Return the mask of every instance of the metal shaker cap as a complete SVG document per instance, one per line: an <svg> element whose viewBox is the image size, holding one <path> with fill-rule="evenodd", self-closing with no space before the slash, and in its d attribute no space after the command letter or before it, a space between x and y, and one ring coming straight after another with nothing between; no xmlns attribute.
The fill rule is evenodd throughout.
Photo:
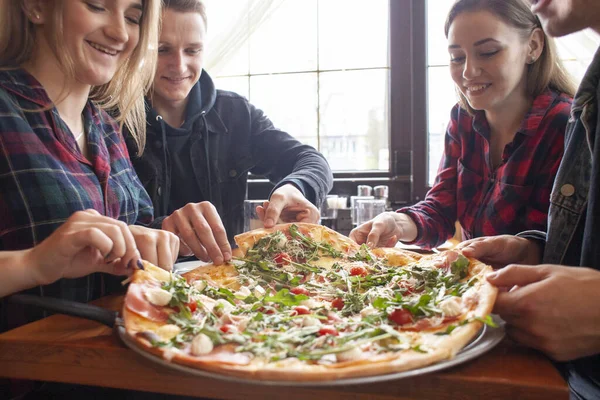
<svg viewBox="0 0 600 400"><path fill-rule="evenodd" d="M358 185L357 188L357 195L360 196L371 196L372 194L372 187L368 185Z"/></svg>
<svg viewBox="0 0 600 400"><path fill-rule="evenodd" d="M374 186L374 193L373 193L375 198L386 198L386 200L389 196L389 187L385 185Z"/></svg>

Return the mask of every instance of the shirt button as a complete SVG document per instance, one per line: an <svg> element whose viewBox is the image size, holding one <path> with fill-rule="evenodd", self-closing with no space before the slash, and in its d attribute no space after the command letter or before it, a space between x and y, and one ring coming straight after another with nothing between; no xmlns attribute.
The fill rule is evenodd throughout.
<svg viewBox="0 0 600 400"><path fill-rule="evenodd" d="M155 141L154 143L154 147L157 149L161 149L163 146L162 142L160 141Z"/></svg>
<svg viewBox="0 0 600 400"><path fill-rule="evenodd" d="M229 171L229 176L232 177L232 178L237 176L237 171L234 169L233 169Z"/></svg>
<svg viewBox="0 0 600 400"><path fill-rule="evenodd" d="M157 192L160 197L162 193L162 188L160 185L157 189Z"/></svg>
<svg viewBox="0 0 600 400"><path fill-rule="evenodd" d="M573 185L569 184L566 184L561 187L560 191L563 196L568 197L572 196L575 192L575 189Z"/></svg>

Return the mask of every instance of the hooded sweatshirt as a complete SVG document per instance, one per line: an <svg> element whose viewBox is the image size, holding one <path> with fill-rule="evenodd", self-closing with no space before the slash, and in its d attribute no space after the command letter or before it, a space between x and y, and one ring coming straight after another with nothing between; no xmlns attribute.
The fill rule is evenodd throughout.
<svg viewBox="0 0 600 400"><path fill-rule="evenodd" d="M263 112L236 93L216 89L210 77L204 70L199 81L190 92L185 114L185 121L181 127L170 127L149 104L148 125L146 146L142 155L132 156L138 153L134 142L128 137L128 144L134 166L153 202L158 224L175 210L190 202L209 201L215 206L223 222L229 238L243 231L243 203L247 193L247 177L249 172L267 177L277 188L285 184L291 183L298 187L308 200L318 207L332 186L333 178L328 163L320 153L310 146L301 143L290 135L276 128Z"/></svg>

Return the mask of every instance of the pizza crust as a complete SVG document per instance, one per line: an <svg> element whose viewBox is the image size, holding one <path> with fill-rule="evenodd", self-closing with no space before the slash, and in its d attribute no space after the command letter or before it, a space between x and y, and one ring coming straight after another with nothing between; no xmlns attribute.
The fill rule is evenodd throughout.
<svg viewBox="0 0 600 400"><path fill-rule="evenodd" d="M327 227L321 225L306 223L289 223L277 225L272 228L263 228L254 230L237 235L234 238L239 250L237 254L244 255L263 237L274 232L279 231L288 232L290 225L297 225L300 232L318 241L327 241L331 240L334 248L345 254L353 251L357 251L360 247L357 243L333 230Z"/></svg>
<svg viewBox="0 0 600 400"><path fill-rule="evenodd" d="M423 255L415 252L394 247L390 248L380 248L372 249L371 252L378 257L385 258L387 259L390 265L399 265L397 266L405 265L416 262L421 259Z"/></svg>

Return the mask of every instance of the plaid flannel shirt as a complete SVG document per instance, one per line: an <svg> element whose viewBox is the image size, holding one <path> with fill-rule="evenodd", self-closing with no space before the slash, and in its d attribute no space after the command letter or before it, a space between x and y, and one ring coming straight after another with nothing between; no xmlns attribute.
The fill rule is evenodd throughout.
<svg viewBox="0 0 600 400"><path fill-rule="evenodd" d="M83 111L89 154L89 162L80 152L77 143L39 82L24 70L0 71L0 250L14 250L32 247L46 238L77 210L94 209L101 214L132 224L146 224L151 222L153 217L152 203L132 167L127 149L117 123L106 113L89 101ZM85 302L122 288L120 284L122 277L97 273L76 279L64 279L47 286L30 289L28 293ZM0 302L0 332L46 316L44 312L34 307Z"/></svg>
<svg viewBox="0 0 600 400"><path fill-rule="evenodd" d="M490 153L490 128L483 111L471 116L457 104L452 110L451 118L445 138L445 149L434 185L424 200L412 206L397 210L412 217L418 228L417 239L411 243L427 248L438 246L451 237L455 231L455 221L459 221L463 229L463 239L502 234L513 234L528 230L546 231L551 189L563 154L565 130L569 117L571 98L566 95L547 90L535 99L513 141L504 148L501 164L494 170L491 166Z"/></svg>
<svg viewBox="0 0 600 400"><path fill-rule="evenodd" d="M58 114L40 83L24 70L0 71L0 250L12 250L29 248L45 239L71 215L78 210L95 209L101 214L121 220L129 224L150 223L153 217L152 203L132 167L127 149L118 125L110 116L89 101L84 110L85 125L89 147L89 161L83 157L73 136Z"/></svg>

